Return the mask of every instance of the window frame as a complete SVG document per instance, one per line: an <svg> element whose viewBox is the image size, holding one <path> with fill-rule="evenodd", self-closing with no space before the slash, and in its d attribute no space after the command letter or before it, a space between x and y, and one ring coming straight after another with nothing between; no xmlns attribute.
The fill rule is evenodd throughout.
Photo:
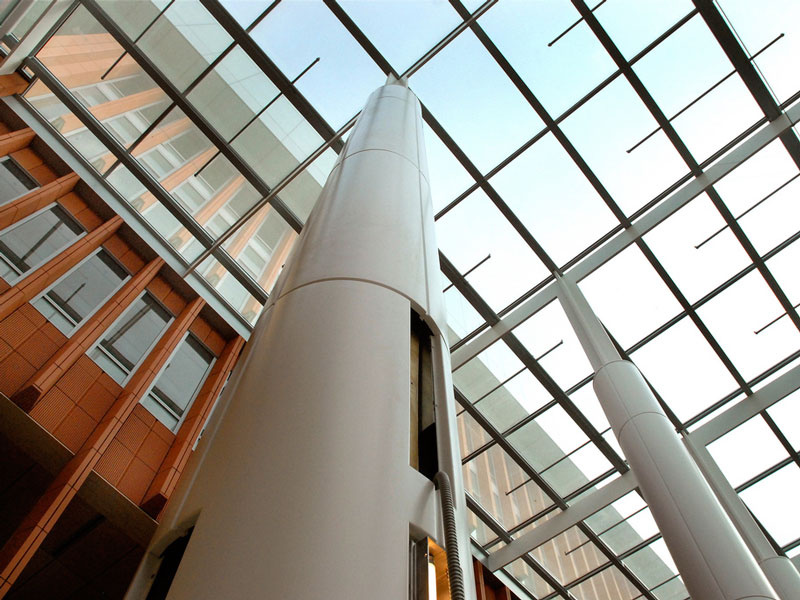
<svg viewBox="0 0 800 600"><path fill-rule="evenodd" d="M78 322L73 324L73 326L69 333L66 333L59 328L62 333L68 337L70 337L93 316L102 307L131 279L132 275L124 265L108 250L101 246L94 251L50 285L42 292L29 301L38 310L35 304L38 300L42 300L47 303L65 319L70 322L73 321L72 317L65 312L55 301L48 297L49 292L62 281L68 277L85 263L102 252L104 252L125 274L119 285L99 302L100 303Z"/></svg>
<svg viewBox="0 0 800 600"><path fill-rule="evenodd" d="M9 162L25 175L32 184L33 182L33 187L30 187L22 193L6 200L0 200L0 206L4 206L13 202L37 189L41 189L41 184L17 161L10 155L0 157L0 164Z"/></svg>
<svg viewBox="0 0 800 600"><path fill-rule="evenodd" d="M212 350L195 335L191 331L187 331L176 345L170 355L156 375L147 390L142 396L138 403L150 412L142 402L150 396L157 402L162 409L166 411L178 421L172 429L161 421L156 415L151 412L153 416L173 433L177 433L187 416L191 408L196 400L212 369L218 358ZM182 414L178 416L159 395L155 390L157 381L168 366L181 347L190 337L204 350L212 357L201 381L192 395L185 408Z"/></svg>
<svg viewBox="0 0 800 600"><path fill-rule="evenodd" d="M156 296L145 289L140 293L114 322L110 324L104 333L86 352L87 356L105 372L102 366L97 363L90 355L96 350L102 353L105 357L116 365L121 371L127 371L126 376L118 384L123 387L127 384L153 349L156 346L176 317ZM162 331L147 348L137 362L129 369L124 365L110 352L102 344L106 336L108 331L112 328L131 311L135 302L146 295L149 295L153 302L166 311L169 317ZM113 378L109 373L109 377Z"/></svg>
<svg viewBox="0 0 800 600"><path fill-rule="evenodd" d="M64 207L57 202L53 202L29 215L12 224L8 227L0 231L1 236L16 229L46 212L55 209L62 211L73 223L82 230L71 243L57 250L52 254L48 256L38 263L34 264L26 271L20 271L17 266L10 261L3 251L0 245L0 261L9 267L18 276L12 280L6 279L6 283L12 286L25 278L30 274L38 270L45 264L59 253L73 245L86 236L88 232L82 224Z"/></svg>

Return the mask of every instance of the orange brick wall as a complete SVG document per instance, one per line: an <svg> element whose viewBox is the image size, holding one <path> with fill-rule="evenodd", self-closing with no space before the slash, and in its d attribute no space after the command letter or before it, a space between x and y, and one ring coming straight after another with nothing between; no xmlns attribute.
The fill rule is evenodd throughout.
<svg viewBox="0 0 800 600"><path fill-rule="evenodd" d="M103 455L95 470L100 475L108 481L132 501L139 505L176 436L171 432L141 405L137 405Z"/></svg>
<svg viewBox="0 0 800 600"><path fill-rule="evenodd" d="M67 338L51 324L30 304L25 304L7 318L0 322L0 392L9 397L19 389L44 363L52 355L65 343ZM9 286L0 278L0 291Z"/></svg>
<svg viewBox="0 0 800 600"><path fill-rule="evenodd" d="M74 453L82 446L121 393L122 388L84 353L30 410L29 415ZM133 502L140 503L175 439L174 435L141 405L137 405L100 459L96 471ZM9 397L16 393L68 339L42 316L30 303L26 303L0 322L0 392ZM56 200L88 231L92 231L105 222L74 189ZM57 179L57 173L29 146L11 154L42 186ZM146 260L117 233L102 245L134 275L145 266ZM146 288L175 315L179 315L189 302L163 278L157 274ZM196 317L190 329L217 357L223 350L227 341L203 317ZM9 131L9 126L0 121L0 135ZM10 286L0 278L0 294Z"/></svg>

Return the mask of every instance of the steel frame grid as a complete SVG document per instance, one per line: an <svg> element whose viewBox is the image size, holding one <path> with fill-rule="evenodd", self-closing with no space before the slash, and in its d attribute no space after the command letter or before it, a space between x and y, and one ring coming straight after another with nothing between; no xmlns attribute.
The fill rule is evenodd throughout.
<svg viewBox="0 0 800 600"><path fill-rule="evenodd" d="M437 218L441 217L461 200L479 188L483 190L551 272L559 272L553 262L512 213L491 186L427 109L423 106L425 120L468 173L473 177L475 183L437 214ZM625 60L602 29L585 3L573 1L581 15L618 64L619 70L613 77L621 73L627 79L681 156L690 168L687 179L701 175L703 169L693 158L655 102L630 68L631 63ZM638 237L634 242L640 249L681 305L682 311L676 321L686 316L690 318L744 393L751 394L752 390L699 317L692 306L642 239ZM497 172L547 132L561 133L554 120L550 118L518 75L477 24L473 22L470 27L506 74L545 122L545 129L534 137L492 171ZM489 326L498 323L501 318L491 310L441 252L442 271ZM611 197L574 148L563 134L556 137L615 215L624 229L630 227L631 221L616 205ZM791 317L792 306L740 228L738 239L753 262L749 270L758 269L785 310ZM345 19L340 16L340 20L351 33L356 29L355 38L380 67L390 65L349 18ZM739 224L710 185L706 190L732 231L737 230ZM470 14L458 0L450 0L463 20ZM502 337L510 348L519 341L508 332ZM492 439L499 445L507 433L490 432ZM684 429L674 414L668 410L668 415L679 432ZM697 8L675 25L673 31L698 13ZM468 410L464 402L469 403L460 393L459 401L474 419L478 411ZM782 140L790 136L796 139L794 132L790 130L781 134ZM759 126L758 122L739 137L743 137ZM489 423L476 419L486 430ZM550 282L548 278L537 286L542 287ZM770 121L780 115L767 114ZM668 409L663 400L657 395L660 404ZM753 69L749 59L745 58L748 68ZM327 5L335 4L334 0L326 0ZM469 454L478 455L482 448ZM792 147L784 141L788 151ZM737 72L740 66L734 61ZM539 374L531 369L540 381ZM681 185L680 180L674 187Z"/></svg>
<svg viewBox="0 0 800 600"><path fill-rule="evenodd" d="M767 260L767 255L760 257L756 254L753 248L752 251L747 254L755 254L755 259L752 257L753 262L738 274L731 278L711 293L706 296L699 301L685 306L682 302L682 312L671 320L666 325L659 328L650 334L643 340L637 343L637 347L652 339L665 330L671 324L681 319L685 316L689 316L693 314L697 307L725 289L726 289L736 281L737 281L747 273L748 273L755 269L759 269L759 271L766 271L766 266L763 261ZM482 175L475 170L478 176L474 178L476 181L468 190L461 194L458 198L443 209L437 217L441 216L444 214L464 198L471 193L480 187L483 187L483 183L485 182L487 187L490 187L487 180L495 173L497 172L509 163L526 149L532 145L545 134L550 131L546 126L544 130L535 136L521 148L505 159L496 167L485 176ZM587 96L580 100L563 115L555 119L551 119L553 125L557 128L558 124L567 116L576 110L581 105L587 101L603 87L612 81L621 74L628 76L628 73L633 73L629 66L633 64L634 60L628 61L623 60L624 64L620 65L620 68L605 81L600 84L597 88L588 94ZM653 42L635 58L637 60L646 54L646 52L653 48L675 30L695 15L700 10L708 11L711 3L704 0L700 0L695 3L699 6L691 12ZM479 303L480 296L475 293L471 297L465 295L465 297L473 306L485 318L487 323L491 326L501 322L501 319L504 315L509 313L524 300L527 294L513 303L508 307L496 314L492 311L491 319L487 318L488 315L483 314L476 304L484 304L481 299ZM504 212L501 207L501 211L520 234L537 254L538 258L546 257L546 253L541 248L542 257L536 250L538 244L519 221L517 225L515 225L516 216L508 208L508 213ZM599 24L591 13L592 9L590 10L583 2L577 1L573 1L573 3L579 11L581 15L581 20L585 20L590 26L601 41L605 47L606 44L603 39L604 31L601 35L597 30ZM218 0L200 0L205 7L220 20L220 15L224 18L227 13L224 8L222 8ZM360 31L350 19L350 24L346 26L348 30L360 43L364 44L363 40L371 46L371 43L366 36L362 33ZM602 237L610 239L614 236L615 232L630 226L630 221L639 215L634 215L625 218L623 214L623 219L620 219L620 228L615 228L615 231L610 232ZM782 301L782 291L775 280L770 276L765 278L778 299L784 304L788 303L788 300ZM693 176L697 177L700 173L705 165L697 165L695 162L692 171L683 179L690 180ZM336 15L337 13L336 7L339 8L338 12L346 16L346 13L332 0L325 0L326 4ZM735 218L731 215L722 215L725 217L727 226L733 230L737 229ZM535 295L535 294L546 287L550 280L548 279L534 287L532 291L527 293L531 295ZM797 326L798 322L797 313L790 306L786 309L787 313ZM742 381L740 375L736 380L740 387L736 394L732 394L731 397L747 389L747 382ZM646 206L640 209L642 214L660 202L658 197L646 205ZM765 112L769 120L772 121L783 113L784 106L778 108L779 112L777 116L768 113L765 108ZM757 129L761 124L761 122L754 124L749 131L745 132L739 137L743 140L747 135L747 134ZM512 80L515 84L517 83L516 79L521 80L517 74L511 68L511 75L507 71L506 73ZM739 240L746 249L749 242L743 232L740 229L741 237ZM781 244L774 250L769 253L773 255L777 253L781 249L787 246L789 241L787 240ZM464 18L463 12L465 11L458 0L450 0L454 7L461 5L462 11L458 11L458 8L456 8L462 18ZM718 40L720 44L728 54L731 45L729 41L725 42ZM558 272L551 260L544 261L551 269L551 271ZM471 333L470 336L476 335L482 330L486 328L486 324L484 324L474 332ZM245 36L240 39L234 38L234 43L242 43L242 40L249 40L249 36ZM686 163L692 165L694 159L691 159L691 155L688 155L688 150L686 150L687 156L683 158L688 159ZM506 61L505 60L500 53L501 60L495 59L504 71L506 70L503 66L502 61ZM642 94L639 94L640 98L650 110L651 107L646 100L646 97L642 97ZM652 99L653 98L649 98L650 102L652 102L653 108L660 113L660 110ZM720 358L725 362L730 362L725 355L723 360L724 353L720 350ZM603 244L603 239L597 241L595 244L599 249ZM732 59L740 74L742 68L740 64L738 64ZM500 203L497 208L499 208L505 204L497 194L497 198ZM479 29L478 23L473 23L469 26L474 29ZM662 114L661 116L666 120L664 124L669 126L669 120ZM722 21L725 28L722 33L726 30L732 35L726 24ZM756 72L756 80L763 84L763 82ZM681 182L679 181L672 187L676 189L680 186ZM453 268L450 272L454 277L458 275ZM374 61L376 51L367 53L371 55ZM582 260L580 256L573 259L576 263ZM661 196L665 198L670 190L666 190ZM738 45L738 42L736 46L741 54L744 55L744 53ZM724 208L725 208L720 197L718 200L719 204ZM735 140L729 145L733 147L739 140ZM81 0L84 4L87 2L94 2L94 0ZM584 172L588 179L592 180L592 176ZM638 82L642 90L646 93L644 86L641 86L641 82ZM680 145L676 145L676 149L681 153ZM710 159L703 162L709 164L713 161ZM586 251L588 255L592 251L591 247ZM467 343L464 340L460 340L459 344ZM255 47L259 52L264 53L257 46ZM679 140L673 130L670 132ZM666 134L667 132L667 127L662 127ZM636 242L637 246L641 240L637 238ZM639 92L638 86L634 86L634 89ZM790 152L796 160L796 157L790 149ZM711 5L711 8L716 12L716 8ZM654 267L664 269L660 265L657 267L653 264ZM789 132L796 138L795 134L789 130ZM704 19L709 18L708 15L704 15ZM432 123L427 119L429 127ZM582 161L582 157L578 156L578 160ZM226 19L233 20L229 15ZM486 38L491 45L491 39L490 41L486 35ZM748 59L747 64L752 68ZM385 66L389 65L387 61L384 65ZM748 88L752 90L751 86L749 84ZM607 42L611 43L610 37ZM432 121L434 116L430 115ZM782 137L787 137L786 135L782 134ZM360 34L361 39L360 41L358 34ZM777 365L771 369L776 369ZM440 131L444 132L443 127ZM492 197L493 202L497 203ZM796 238L798 234L792 237ZM714 409L719 408L717 405ZM502 336L504 340L506 336ZM357 32L354 35L354 30ZM732 39L735 43L735 38ZM457 148L457 147L454 143L454 147ZM728 47L725 46L727 42ZM468 11L466 15L469 15ZM341 16L339 20L342 20ZM717 35L716 31L714 35ZM790 103L784 103L787 105ZM467 172L470 172L469 168ZM607 197L611 198L610 195ZM606 260L610 258L609 256ZM485 306L481 308L486 308ZM608 50L608 47L605 48ZM600 28L601 32L602 28Z"/></svg>

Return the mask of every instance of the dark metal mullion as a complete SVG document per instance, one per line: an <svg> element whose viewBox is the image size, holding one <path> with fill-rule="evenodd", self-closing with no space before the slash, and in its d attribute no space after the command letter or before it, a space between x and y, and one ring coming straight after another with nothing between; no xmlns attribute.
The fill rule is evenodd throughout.
<svg viewBox="0 0 800 600"><path fill-rule="evenodd" d="M679 303L686 314L690 318L739 386L747 393L751 393L744 378L699 316L695 311L683 293L641 237L635 242L651 265Z"/></svg>
<svg viewBox="0 0 800 600"><path fill-rule="evenodd" d="M227 11L218 0L199 0L202 5L253 61L275 85L325 141L331 140L336 133L317 111L314 107L290 82L288 78L272 61L255 41ZM331 146L338 154L345 144L340 140L336 140Z"/></svg>
<svg viewBox="0 0 800 600"><path fill-rule="evenodd" d="M550 273L557 272L557 268L555 263L490 184L463 151L449 135L424 104L421 103L423 118L462 166L479 185L490 200L505 217Z"/></svg>
<svg viewBox="0 0 800 600"><path fill-rule="evenodd" d="M243 30L249 34L277 7L281 0L272 0L274 1Z"/></svg>
<svg viewBox="0 0 800 600"><path fill-rule="evenodd" d="M506 543L510 543L514 540L497 521L493 516L489 513L473 498L467 492L466 497L467 507L499 538ZM568 600L576 600L574 596L544 567L537 562L528 552L520 558L527 564L552 588L556 591L554 597L560 596Z"/></svg>
<svg viewBox="0 0 800 600"><path fill-rule="evenodd" d="M738 388L699 413L686 421L683 425L684 429L691 427L733 400L742 392ZM797 350L774 365L761 373L749 381L749 385L752 387L762 382L799 358L800 358L800 350Z"/></svg>
<svg viewBox="0 0 800 600"><path fill-rule="evenodd" d="M747 489L760 482L781 469L795 462L793 458L789 456L767 469L741 484L735 487L735 491L739 494Z"/></svg>
<svg viewBox="0 0 800 600"><path fill-rule="evenodd" d="M79 102L57 77L51 73L43 63L34 57L29 57L24 64L33 71L63 104L80 120L90 133L97 137L155 198L202 244L207 247L212 243L213 239L208 232L199 225L188 212L171 197L152 176L105 128L83 104ZM239 281L248 292L261 302L266 302L267 294L227 253L222 253L217 258L224 267Z"/></svg>
<svg viewBox="0 0 800 600"><path fill-rule="evenodd" d="M156 16L133 40L134 44L138 43L141 39L152 27L170 7L174 4L175 0L169 0L167 4L162 8ZM124 51L100 77L100 80L104 80L108 75L119 63L127 54L127 51Z"/></svg>
<svg viewBox="0 0 800 600"><path fill-rule="evenodd" d="M492 424L479 413L456 388L455 393L457 400L480 425L495 439L497 443L506 453L531 479L561 510L566 510L568 505L525 459L514 447L509 441L502 437ZM645 585L621 562L610 548L601 540L595 534L585 523L581 522L576 525L586 537L590 539L601 552L626 575L634 586L645 594L649 600L656 600L650 593ZM628 470L626 464L621 472Z"/></svg>
<svg viewBox="0 0 800 600"><path fill-rule="evenodd" d="M546 371L512 332L504 334L503 339L506 344L529 369L544 387L578 426L596 445L613 466L622 474L630 469L627 465L588 419Z"/></svg>
<svg viewBox="0 0 800 600"><path fill-rule="evenodd" d="M781 112L777 102L756 69L722 15L711 0L693 0L700 15L729 59L733 64L754 99L769 120L773 121L779 117ZM800 169L800 140L795 132L790 128L778 136L794 162Z"/></svg>
<svg viewBox="0 0 800 600"><path fill-rule="evenodd" d="M705 304L710 301L738 281L756 269L756 265L751 262L746 265L743 269L691 304L691 308L696 311ZM687 313L682 311L649 334L629 347L626 351L628 354L632 354L685 317ZM795 242L800 240L800 231L798 231L762 256L763 260L767 261Z"/></svg>
<svg viewBox="0 0 800 600"><path fill-rule="evenodd" d="M236 47L236 43L234 41L204 68L202 71L187 87L182 93L186 96L210 73L214 70L231 51ZM165 110L156 117L153 121L137 138L127 149L131 153L154 131L163 120L176 106L175 101L170 101ZM120 163L116 160L111 166L103 175L104 179Z"/></svg>
<svg viewBox="0 0 800 600"><path fill-rule="evenodd" d="M766 409L760 412L760 414L770 429L799 468L800 466L800 456L786 437L780 428L771 416Z"/></svg>
<svg viewBox="0 0 800 600"><path fill-rule="evenodd" d="M572 0L573 4L584 17L595 35L625 75L629 83L672 143L678 153L695 176L700 176L703 172L686 145L677 133L649 92L630 66L609 36L588 8L583 0ZM800 330L800 317L747 237L713 186L709 186L705 191L750 258L756 265L762 276L796 327ZM698 2L706 2L710 0L698 0ZM747 65L751 65L747 60Z"/></svg>
<svg viewBox="0 0 800 600"><path fill-rule="evenodd" d="M596 444L598 448L609 461L621 474L628 470L627 464L623 460L583 414L549 374L544 370L538 362L511 331L501 337L506 344L517 357L532 373L547 391L551 395L587 436ZM460 274L440 251L440 265L444 273L486 321L498 322L499 318L474 289ZM471 413L475 408L470 405Z"/></svg>
<svg viewBox="0 0 800 600"><path fill-rule="evenodd" d="M184 95L164 75L141 49L135 46L129 38L94 0L81 0L83 5L131 56L147 74L191 120L201 133L205 135L246 179L264 196L270 193L270 188L261 178L221 136L211 124L192 106ZM295 231L302 230L302 223L290 208L277 198L273 198L272 205Z"/></svg>
<svg viewBox="0 0 800 600"><path fill-rule="evenodd" d="M470 25L473 33L480 41L498 65L545 124L545 128L551 132L617 219L626 226L630 226L630 221L614 200L595 174L532 91L477 22ZM450 0L451 4L462 18L468 12L459 0Z"/></svg>
<svg viewBox="0 0 800 600"><path fill-rule="evenodd" d="M391 75L396 78L399 78L399 74L391 65L388 60L384 57L355 23L346 11L340 6L336 0L324 0L324 4L333 14L368 55L386 75Z"/></svg>
<svg viewBox="0 0 800 600"><path fill-rule="evenodd" d="M644 584L621 560L645 548L662 537L660 533L650 537L618 555L614 555L616 560L610 560L603 564L598 566L572 581L567 584L568 589L577 586L605 570L612 565L618 568L623 574L630 573L639 583L641 587L635 586L641 591L643 586L648 592L642 595L650 600L657 600L652 593ZM619 565L623 565L621 569ZM632 579L630 583L634 583Z"/></svg>

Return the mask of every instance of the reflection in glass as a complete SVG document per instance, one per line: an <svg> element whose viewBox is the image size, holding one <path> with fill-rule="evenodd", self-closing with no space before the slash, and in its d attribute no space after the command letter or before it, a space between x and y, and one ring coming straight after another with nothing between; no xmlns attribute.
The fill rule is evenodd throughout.
<svg viewBox="0 0 800 600"><path fill-rule="evenodd" d="M59 205L54 206L18 223L0 233L0 276L8 282L13 281L44 262L72 243L84 232L82 227L63 209Z"/></svg>
<svg viewBox="0 0 800 600"><path fill-rule="evenodd" d="M156 342L171 319L171 315L146 291L125 312L112 326L101 341L87 354L118 383L123 384L139 363Z"/></svg>
<svg viewBox="0 0 800 600"><path fill-rule="evenodd" d="M215 357L189 333L183 342L174 353L155 381L154 386L141 403L170 429L174 431L200 388Z"/></svg>
<svg viewBox="0 0 800 600"><path fill-rule="evenodd" d="M87 317L103 304L119 287L128 276L126 270L115 261L109 253L101 249L63 277L41 296L33 302L34 306L52 323L68 336Z"/></svg>

